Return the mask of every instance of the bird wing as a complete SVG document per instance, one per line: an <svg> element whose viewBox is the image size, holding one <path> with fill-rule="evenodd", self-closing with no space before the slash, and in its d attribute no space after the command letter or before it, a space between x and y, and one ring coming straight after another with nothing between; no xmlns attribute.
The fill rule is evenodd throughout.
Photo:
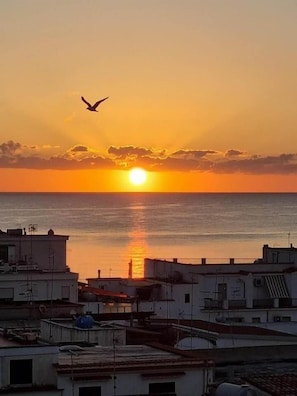
<svg viewBox="0 0 297 396"><path fill-rule="evenodd" d="M87 102L83 96L81 98L84 103L86 103L89 107L93 107L92 106L89 102Z"/></svg>
<svg viewBox="0 0 297 396"><path fill-rule="evenodd" d="M96 102L93 106L95 108L102 102L106 100L107 99L109 98L107 97L104 98Z"/></svg>

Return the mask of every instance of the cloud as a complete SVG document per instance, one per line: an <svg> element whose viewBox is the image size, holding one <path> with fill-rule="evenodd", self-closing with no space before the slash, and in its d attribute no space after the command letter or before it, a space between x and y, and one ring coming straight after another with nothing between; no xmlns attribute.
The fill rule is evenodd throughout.
<svg viewBox="0 0 297 396"><path fill-rule="evenodd" d="M236 173L247 174L290 174L297 173L297 153L283 153L279 155L267 156L257 153L249 154L241 150L230 149L224 152L211 149L204 150L186 149L175 150L171 153L161 148L150 148L134 146L110 146L105 154L83 144L79 144L64 150L58 146L42 146L34 145L28 146L11 140L0 144L0 168L50 169L59 170L100 169L129 169L134 166L141 166L150 171L210 172L220 174L232 174Z"/></svg>
<svg viewBox="0 0 297 396"><path fill-rule="evenodd" d="M146 155L152 155L153 151L150 149L148 149L140 147L129 146L119 147L112 146L108 148L108 153L113 155L118 158L121 159L129 157L142 157Z"/></svg>
<svg viewBox="0 0 297 396"><path fill-rule="evenodd" d="M244 154L244 152L239 150L230 149L225 152L225 156L228 157L240 156Z"/></svg>
<svg viewBox="0 0 297 396"><path fill-rule="evenodd" d="M70 170L77 169L106 169L115 168L115 164L111 159L94 153L94 151L86 146L80 145L75 146L58 155L53 155L49 157L42 155L42 148L38 146L28 146L13 142L14 141L9 141L0 145L0 168L13 168L36 169ZM45 146L44 149L52 149L52 146Z"/></svg>
<svg viewBox="0 0 297 396"><path fill-rule="evenodd" d="M13 156L20 152L21 148L21 144L20 143L16 143L10 140L9 141L0 145L0 155L3 156Z"/></svg>
<svg viewBox="0 0 297 396"><path fill-rule="evenodd" d="M170 155L174 157L193 158L201 158L206 156L209 154L216 154L219 152L212 150L180 150L175 152Z"/></svg>
<svg viewBox="0 0 297 396"><path fill-rule="evenodd" d="M252 156L248 158L224 161L213 164L213 171L216 173L232 173L255 174L288 174L297 173L297 153L293 154L281 154L277 156Z"/></svg>
<svg viewBox="0 0 297 396"><path fill-rule="evenodd" d="M88 150L87 146L79 145L75 145L77 146L72 147L69 151L74 153L79 152L88 152Z"/></svg>

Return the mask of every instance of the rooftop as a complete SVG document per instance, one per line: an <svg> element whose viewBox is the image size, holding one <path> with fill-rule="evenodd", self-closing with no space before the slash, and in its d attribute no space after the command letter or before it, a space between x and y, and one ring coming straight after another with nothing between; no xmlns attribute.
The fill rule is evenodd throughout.
<svg viewBox="0 0 297 396"><path fill-rule="evenodd" d="M156 344L149 345L116 345L112 347L97 346L93 347L76 348L72 351L69 345L67 349L60 353L57 367L59 372L66 374L74 373L84 374L92 372L97 373L100 366L100 373L104 370L110 371L115 368L122 371L138 368L145 370L155 370L159 367L170 369L192 366L204 366L205 362L198 358L184 354L183 352L173 348Z"/></svg>
<svg viewBox="0 0 297 396"><path fill-rule="evenodd" d="M247 382L272 396L297 396L297 374L284 374L282 375L261 375L244 378Z"/></svg>
<svg viewBox="0 0 297 396"><path fill-rule="evenodd" d="M189 327L211 332L228 335L228 334L235 335L248 335L279 336L284 336L295 337L290 334L269 329L256 326L232 325L228 325L219 323L211 322L200 320L184 320L170 319L166 320L162 319L151 319L150 323L158 325L163 324L169 325L172 324L176 324Z"/></svg>

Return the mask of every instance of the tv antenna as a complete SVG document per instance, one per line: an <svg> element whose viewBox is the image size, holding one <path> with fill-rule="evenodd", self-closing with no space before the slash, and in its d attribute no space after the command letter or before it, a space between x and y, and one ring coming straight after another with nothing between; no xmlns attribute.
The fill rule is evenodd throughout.
<svg viewBox="0 0 297 396"><path fill-rule="evenodd" d="M30 233L32 234L38 230L38 225L36 224L29 224L28 228Z"/></svg>

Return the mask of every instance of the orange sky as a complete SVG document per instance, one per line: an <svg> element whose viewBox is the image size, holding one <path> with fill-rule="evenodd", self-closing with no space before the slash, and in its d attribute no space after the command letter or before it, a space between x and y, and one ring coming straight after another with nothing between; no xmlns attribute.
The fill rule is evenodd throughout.
<svg viewBox="0 0 297 396"><path fill-rule="evenodd" d="M0 170L0 188L1 192L66 192L137 192L141 191L150 192L268 192L297 192L296 176L292 175L274 176L276 175L256 175L224 174L218 175L211 173L200 174L180 172L147 172L147 180L145 184L141 186L133 186L129 180L129 176L127 171L95 171L85 170L81 171L37 170L11 169Z"/></svg>
<svg viewBox="0 0 297 396"><path fill-rule="evenodd" d="M297 3L293 1L252 0L248 1L228 0L213 1L195 0L146 1L132 0L88 1L87 5L80 0L25 0L2 0L0 4L1 48L0 74L1 78L0 191L210 191L296 191L297 153L297 76L296 25ZM147 183L137 188L129 182L128 170L139 165L148 171ZM109 96L98 108L98 113L89 112L81 99L82 95L91 102Z"/></svg>

